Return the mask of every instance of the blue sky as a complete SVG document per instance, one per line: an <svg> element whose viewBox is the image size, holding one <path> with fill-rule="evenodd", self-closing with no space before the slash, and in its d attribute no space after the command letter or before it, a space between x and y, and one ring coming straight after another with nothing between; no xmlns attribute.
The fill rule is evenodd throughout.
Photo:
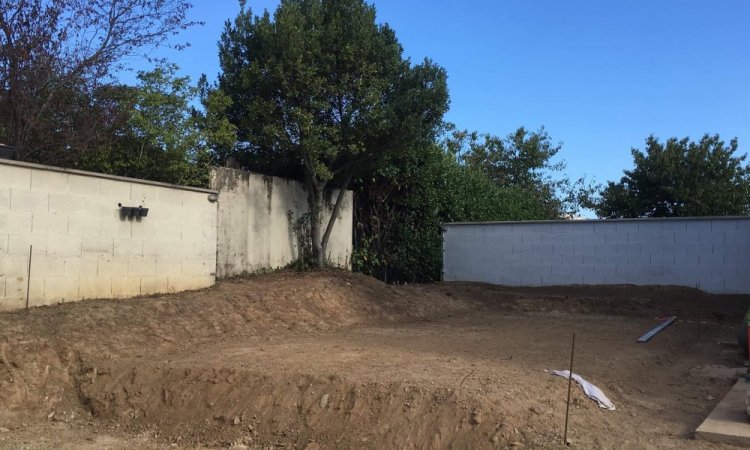
<svg viewBox="0 0 750 450"><path fill-rule="evenodd" d="M418 62L427 56L448 70L451 106L446 118L460 128L506 135L521 125L534 130L544 125L554 141L564 144L560 156L566 160L570 177L585 175L600 182L619 179L623 169L632 168L631 147L642 147L647 135L700 138L704 133L718 133L726 140L738 136L741 154L750 151L750 31L750 3L746 0L630 0L626 1L488 0L460 2L441 0L375 0L379 21L391 24L409 57ZM182 67L182 72L195 80L204 72L213 80L218 72L217 42L226 20L235 17L239 9L237 0L193 0L192 18L206 23L179 36L192 44L188 50L159 52ZM275 9L279 1L247 1L254 13Z"/></svg>

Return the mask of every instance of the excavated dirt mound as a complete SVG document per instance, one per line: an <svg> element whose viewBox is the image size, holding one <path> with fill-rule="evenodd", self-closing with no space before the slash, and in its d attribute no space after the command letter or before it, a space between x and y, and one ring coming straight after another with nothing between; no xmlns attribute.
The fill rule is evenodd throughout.
<svg viewBox="0 0 750 450"><path fill-rule="evenodd" d="M83 389L95 414L114 419L136 430L155 428L172 441L184 444L226 445L232 443L273 445L278 444L304 448L312 441L343 448L365 447L370 448L445 448L451 445L461 448L476 446L478 435L484 443L502 423L502 416L492 413L490 422L475 418L466 411L468 404L478 411L489 411L486 401L478 400L444 387L423 387L402 383L354 382L334 376L328 378L299 374L269 374L236 369L132 368L103 382Z"/></svg>
<svg viewBox="0 0 750 450"><path fill-rule="evenodd" d="M210 289L172 295L126 300L99 300L32 309L28 312L0 313L0 383L0 399L6 408L27 412L40 396L58 398L59 385L70 381L70 370L82 356L104 355L121 358L173 346L190 346L228 335L249 336L282 330L323 331L365 323L423 320L470 311L475 305L443 295L424 301L412 292L385 285L371 278L343 272L304 275L285 273L228 280Z"/></svg>
<svg viewBox="0 0 750 450"><path fill-rule="evenodd" d="M601 387L619 407L615 412L603 411L575 389L570 434L581 448L710 448L691 439L692 431L731 386L743 359L733 341L735 326L750 301L749 296L717 296L686 288L617 286L521 289L465 283L390 287L364 276L337 271L307 274L280 273L225 281L210 289L182 294L118 301L91 301L0 315L0 448L100 448L224 447L249 448L557 448L562 439L566 382L544 371L566 367L571 332L578 333L577 371ZM680 316L680 320L644 346L634 341L666 314Z"/></svg>

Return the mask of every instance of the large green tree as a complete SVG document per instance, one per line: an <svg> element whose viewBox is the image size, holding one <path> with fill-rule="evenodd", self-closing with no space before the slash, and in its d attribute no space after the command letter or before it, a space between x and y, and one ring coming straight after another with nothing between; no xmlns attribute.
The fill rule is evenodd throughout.
<svg viewBox="0 0 750 450"><path fill-rule="evenodd" d="M554 161L563 145L554 143L544 127L536 131L530 131L522 126L515 131L503 138L494 135L475 132L453 130L445 141L447 149L456 154L464 165L483 174L500 187L521 189L534 198L545 210L544 219L555 219L574 216L584 207L590 205L590 197L598 189L594 183L586 181L584 177L573 180L562 173L566 166L563 160Z"/></svg>
<svg viewBox="0 0 750 450"><path fill-rule="evenodd" d="M647 138L645 150L633 149L634 169L625 171L619 182L608 182L596 207L597 216L605 218L659 217L750 215L750 167L746 162L746 155L737 155L738 143L734 138L727 144L717 135L706 135L696 142L686 138L682 139L672 138L663 143L653 136Z"/></svg>
<svg viewBox="0 0 750 450"><path fill-rule="evenodd" d="M333 199L333 215L326 225L321 222L326 191L335 186L343 193L354 177L380 166L405 149L432 141L448 104L445 71L428 60L416 65L404 58L394 32L388 25L376 23L375 8L361 0L283 0L272 17L267 11L261 16L254 16L244 3L236 20L227 23L220 42L221 73L218 87L233 99L228 115L238 131L240 152L235 155L243 165L262 172L302 178L307 191L311 218L313 256L317 265L323 265L328 241L344 194Z"/></svg>

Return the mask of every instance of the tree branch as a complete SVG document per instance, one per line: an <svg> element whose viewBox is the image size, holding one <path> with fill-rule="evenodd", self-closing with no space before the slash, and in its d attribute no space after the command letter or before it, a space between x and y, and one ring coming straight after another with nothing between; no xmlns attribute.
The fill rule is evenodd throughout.
<svg viewBox="0 0 750 450"><path fill-rule="evenodd" d="M327 245L344 198L349 184L354 174L354 170L352 170L347 173L345 180L339 188L338 195L324 234L322 240L322 245L323 249L327 249Z"/></svg>

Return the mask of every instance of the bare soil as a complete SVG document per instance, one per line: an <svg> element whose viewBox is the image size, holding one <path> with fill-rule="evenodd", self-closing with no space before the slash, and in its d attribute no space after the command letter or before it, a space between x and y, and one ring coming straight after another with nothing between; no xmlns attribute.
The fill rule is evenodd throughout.
<svg viewBox="0 0 750 450"><path fill-rule="evenodd" d="M692 439L694 430L746 369L734 336L744 311L750 304L750 296L717 296L686 288L618 286L600 287L513 288L467 283L390 286L360 275L341 272L322 272L307 274L279 273L224 281L209 289L181 294L116 301L100 300L0 314L0 448L52 449L209 448L293 449L562 448L567 381L544 370L568 368L572 332L576 333L575 371L601 388L618 407L615 411L602 410L574 385L569 435L573 448L692 449L731 448ZM635 340L669 314L681 319L644 345Z"/></svg>

